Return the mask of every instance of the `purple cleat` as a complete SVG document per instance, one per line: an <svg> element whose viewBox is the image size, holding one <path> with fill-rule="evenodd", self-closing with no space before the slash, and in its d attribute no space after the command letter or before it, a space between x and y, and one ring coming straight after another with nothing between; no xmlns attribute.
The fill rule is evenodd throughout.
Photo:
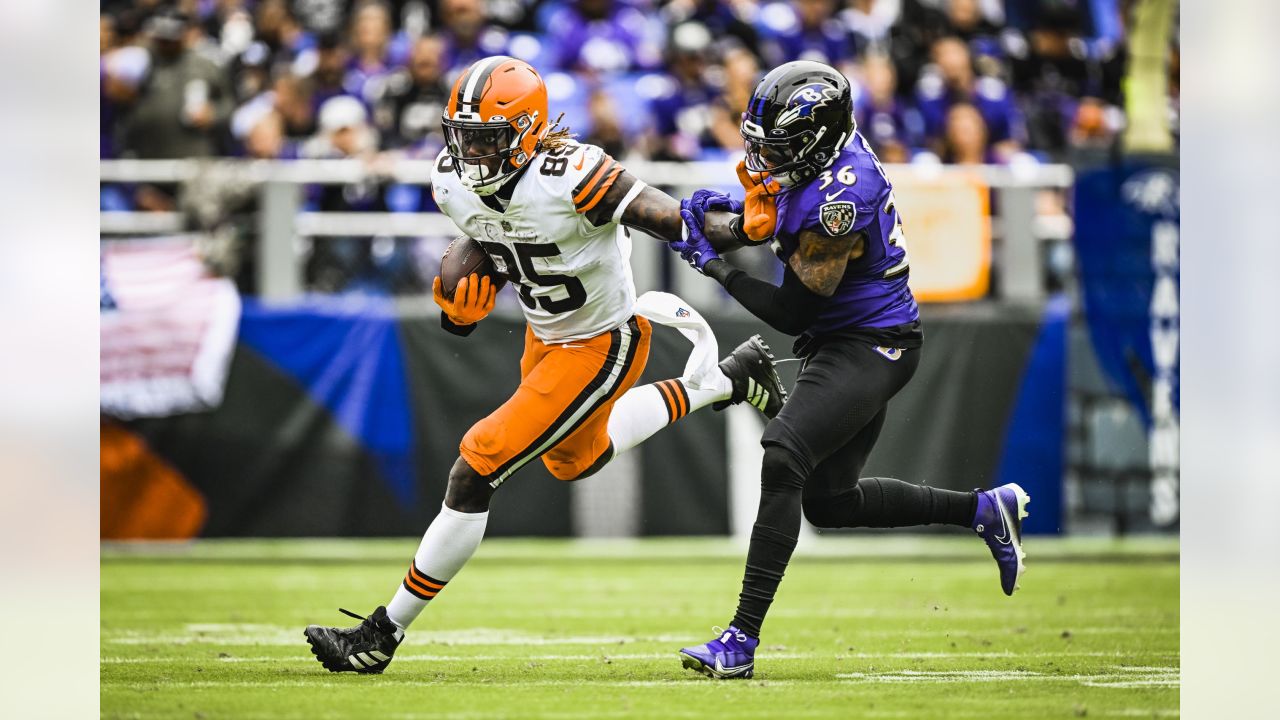
<svg viewBox="0 0 1280 720"><path fill-rule="evenodd" d="M1010 596L1019 588L1018 582L1025 569L1024 565L1025 553L1022 548L1021 533L1022 519L1028 516L1026 508L1031 498L1019 485L1011 483L989 490L977 490L977 508L972 528L987 543L999 567L1001 586L1004 593Z"/></svg>
<svg viewBox="0 0 1280 720"><path fill-rule="evenodd" d="M685 648L680 651L682 657L683 667L694 670L714 679L750 679L754 674L754 652L760 642L757 638L753 638L731 625L726 629L712 628L718 633L718 637L703 645Z"/></svg>

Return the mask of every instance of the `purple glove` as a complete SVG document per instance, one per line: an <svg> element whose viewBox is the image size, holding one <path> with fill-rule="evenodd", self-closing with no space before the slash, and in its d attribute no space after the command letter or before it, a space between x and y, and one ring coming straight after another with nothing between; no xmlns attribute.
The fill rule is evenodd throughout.
<svg viewBox="0 0 1280 720"><path fill-rule="evenodd" d="M681 203L681 214L685 227L684 237L681 241L669 242L670 248L680 254L682 258L698 271L703 272L707 263L714 259L719 259L719 255L705 236L701 225L692 207L693 199L683 199Z"/></svg>
<svg viewBox="0 0 1280 720"><path fill-rule="evenodd" d="M700 189L695 191L688 201L688 207L695 217L699 228L705 227L705 213L710 210L721 210L740 215L744 210L743 202L735 200L726 194L707 189ZM684 201L681 208L685 207Z"/></svg>

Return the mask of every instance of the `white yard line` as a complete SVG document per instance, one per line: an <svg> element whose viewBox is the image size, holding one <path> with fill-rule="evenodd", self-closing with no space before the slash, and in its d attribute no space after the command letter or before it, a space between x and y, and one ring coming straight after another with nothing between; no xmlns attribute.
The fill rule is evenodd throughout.
<svg viewBox="0 0 1280 720"><path fill-rule="evenodd" d="M221 646L290 646L302 643L302 628L273 625L239 624L188 624L182 631L155 634L127 631L116 633L104 632L102 643L125 645L183 645L200 644ZM693 636L669 634L645 636L573 635L561 636L545 636L504 628L470 628L457 630L414 632L407 641L411 645L480 646L550 646L568 645L612 646L643 642L670 643L679 646L697 639ZM1076 635L1177 634L1178 628L1148 628L1128 626L1085 626L1073 627L1068 624L1061 627L1028 628L1023 635L1060 635L1064 630ZM911 638L1000 637L1003 633L986 631L945 629L931 630L908 629L897 631L849 630L853 638Z"/></svg>
<svg viewBox="0 0 1280 720"><path fill-rule="evenodd" d="M1178 668L1149 668L1121 666L1113 669L1119 672L1064 675L1021 670L958 670L940 671L902 670L894 671L841 673L836 675L836 679L866 683L926 683L931 684L948 683L997 682L1073 682L1090 687L1128 688L1147 687L1180 687L1180 672Z"/></svg>
<svg viewBox="0 0 1280 720"><path fill-rule="evenodd" d="M1002 660L1068 658L1108 658L1114 660L1125 660L1126 654L1110 652L1047 652L1025 653L999 652L995 653L961 652L955 653L935 652L845 653L801 653L772 652L761 655L761 660L774 661L806 660L823 661L853 659L863 660L996 659ZM459 655L439 654L396 655L394 661L398 663L415 662L455 662L604 661L663 660L676 658L675 649L669 652L651 653L625 653L498 655L493 654ZM102 664L143 664L164 663L171 664L248 663L315 662L313 657L300 654L295 656L236 656L212 658L168 657L123 657L109 656L99 659ZM1178 672L1178 667L1137 667L1121 666L1126 671L1151 672ZM1177 657L1176 653L1144 653L1143 657Z"/></svg>

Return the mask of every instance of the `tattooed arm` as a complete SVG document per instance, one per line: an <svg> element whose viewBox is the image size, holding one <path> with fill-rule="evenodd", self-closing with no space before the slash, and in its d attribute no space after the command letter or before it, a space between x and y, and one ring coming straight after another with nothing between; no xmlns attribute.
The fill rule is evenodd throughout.
<svg viewBox="0 0 1280 720"><path fill-rule="evenodd" d="M788 265L807 289L818 295L829 297L833 294L844 274L848 261L862 256L864 244L861 234L833 238L805 230L800 232L798 249L789 259Z"/></svg>
<svg viewBox="0 0 1280 720"><path fill-rule="evenodd" d="M683 222L680 215L680 202L660 190L644 184L625 170L607 192L599 204L586 213L588 220L597 226L615 220L628 227L641 230L667 242L677 241L682 238ZM704 233L718 252L724 252L737 249L745 244L739 239L741 216L721 211L706 212ZM735 233L735 219L738 227Z"/></svg>

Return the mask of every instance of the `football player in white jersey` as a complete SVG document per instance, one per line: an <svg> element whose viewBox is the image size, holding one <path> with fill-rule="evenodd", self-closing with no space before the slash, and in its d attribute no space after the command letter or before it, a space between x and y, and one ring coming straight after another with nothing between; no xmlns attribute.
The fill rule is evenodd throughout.
<svg viewBox="0 0 1280 720"><path fill-rule="evenodd" d="M318 659L329 671L383 672L408 627L469 559L483 538L492 493L515 471L538 457L559 480L575 480L592 474L614 457L696 409L748 401L772 417L786 398L767 347L756 335L716 365L713 355L702 373L633 388L647 362L651 326L639 313L629 260L631 227L668 241L682 240L681 203L632 176L600 148L571 141L568 131L552 129L544 81L529 64L503 55L479 60L460 75L453 89L443 122L448 145L437 160L431 188L437 204L465 234L480 242L498 270L517 290L528 325L519 386L507 402L467 431L449 478L443 508L427 530L406 575L389 604L360 619L362 624L346 629L309 626L305 633ZM452 298L443 296L438 276L433 290L446 330L465 336L493 309L496 292L488 277L471 276L460 280ZM725 212L706 212L706 234L725 247L752 243L742 229L742 218ZM672 296L673 306L647 315L676 325L692 319L709 335L699 316Z"/></svg>

